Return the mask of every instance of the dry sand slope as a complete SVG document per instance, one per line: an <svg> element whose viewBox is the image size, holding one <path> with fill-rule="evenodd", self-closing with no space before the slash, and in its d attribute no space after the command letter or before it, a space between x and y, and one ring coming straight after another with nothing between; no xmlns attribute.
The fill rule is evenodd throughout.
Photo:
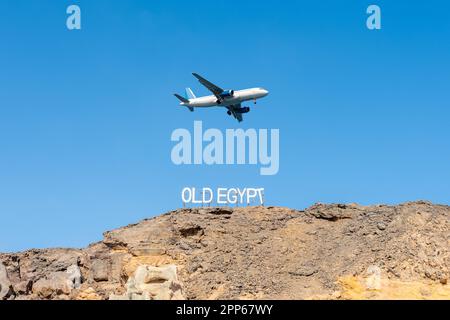
<svg viewBox="0 0 450 320"><path fill-rule="evenodd" d="M105 233L104 240L83 249L60 249L32 250L22 253L0 254L0 299L249 299L437 299L450 299L450 207L423 202L413 202L394 206L327 205L317 204L303 211L274 207L191 209L179 210L129 226Z"/></svg>

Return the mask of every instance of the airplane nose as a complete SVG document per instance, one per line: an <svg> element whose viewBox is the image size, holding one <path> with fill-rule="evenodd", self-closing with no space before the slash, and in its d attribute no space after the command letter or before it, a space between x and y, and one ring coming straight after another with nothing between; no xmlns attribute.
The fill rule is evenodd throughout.
<svg viewBox="0 0 450 320"><path fill-rule="evenodd" d="M265 97L266 96L269 94L269 91L264 89L262 91Z"/></svg>

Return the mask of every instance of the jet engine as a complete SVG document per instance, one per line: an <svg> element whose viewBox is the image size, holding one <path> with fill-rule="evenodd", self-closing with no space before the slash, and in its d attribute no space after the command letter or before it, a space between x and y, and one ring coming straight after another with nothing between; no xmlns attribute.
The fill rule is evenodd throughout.
<svg viewBox="0 0 450 320"><path fill-rule="evenodd" d="M243 113L248 113L250 112L250 108L248 107L245 107L237 109L234 111L237 113L245 114Z"/></svg>
<svg viewBox="0 0 450 320"><path fill-rule="evenodd" d="M219 96L222 98L226 98L233 97L234 95L234 90L226 90L222 92Z"/></svg>

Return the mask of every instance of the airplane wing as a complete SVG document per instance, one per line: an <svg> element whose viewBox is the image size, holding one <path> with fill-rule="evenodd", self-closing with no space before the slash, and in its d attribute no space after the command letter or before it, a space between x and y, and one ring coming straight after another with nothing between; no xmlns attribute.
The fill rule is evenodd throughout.
<svg viewBox="0 0 450 320"><path fill-rule="evenodd" d="M199 81L202 85L203 85L209 90L218 98L220 98L219 96L224 90L210 82L196 73L193 73L193 74Z"/></svg>
<svg viewBox="0 0 450 320"><path fill-rule="evenodd" d="M243 121L243 117L242 113L240 113L236 112L236 110L241 108L241 104L239 104L235 105L227 106L227 109L230 111L234 118L238 120L238 122L242 122Z"/></svg>

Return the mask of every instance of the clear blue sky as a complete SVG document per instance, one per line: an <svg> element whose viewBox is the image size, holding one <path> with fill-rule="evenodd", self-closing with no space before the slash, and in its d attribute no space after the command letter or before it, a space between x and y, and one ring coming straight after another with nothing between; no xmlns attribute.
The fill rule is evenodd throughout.
<svg viewBox="0 0 450 320"><path fill-rule="evenodd" d="M420 199L446 204L450 203L450 4L446 1L196 1L108 1L0 0L0 251L14 251L32 247L83 246L100 239L103 231L131 223L181 206L180 191L184 186L212 186L265 187L268 204L301 208L320 202L396 203ZM175 167L170 160L172 130L179 128L192 128L194 120L203 120L205 127L226 128L280 128L280 172L277 176L263 177L254 166ZM194 70L226 88L262 86L272 91L239 125L221 110L202 110L192 113L180 108L172 93L191 86L198 95L207 93L191 75ZM66 7L77 3L82 9L82 31L68 31L65 25ZM369 31L366 27L366 7L374 2L382 8L382 31Z"/></svg>

